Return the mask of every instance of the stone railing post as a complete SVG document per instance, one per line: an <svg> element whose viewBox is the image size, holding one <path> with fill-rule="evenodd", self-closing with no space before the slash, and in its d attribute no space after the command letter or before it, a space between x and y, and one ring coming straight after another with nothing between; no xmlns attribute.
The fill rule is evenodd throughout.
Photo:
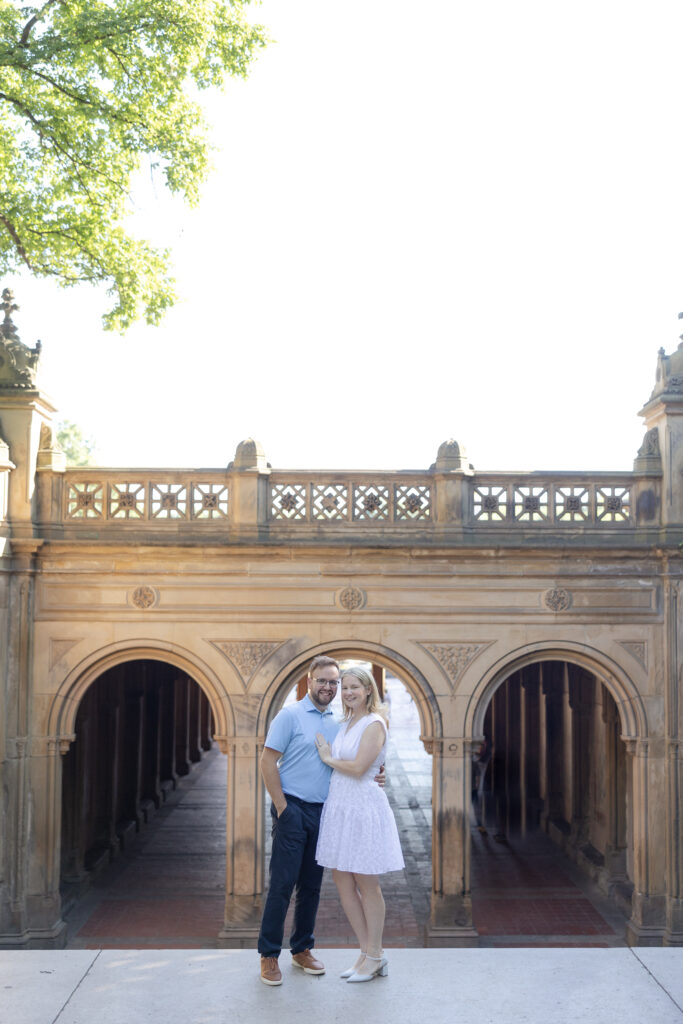
<svg viewBox="0 0 683 1024"><path fill-rule="evenodd" d="M437 528L447 528L456 524L461 525L467 522L469 511L469 479L473 474L465 452L461 445L456 440L448 440L440 446L434 467L435 517Z"/></svg>
<svg viewBox="0 0 683 1024"><path fill-rule="evenodd" d="M267 525L268 515L268 480L270 469L260 444L248 438L237 446L234 460L229 464L228 469L231 474L230 495L230 520L235 533L258 534L259 528Z"/></svg>

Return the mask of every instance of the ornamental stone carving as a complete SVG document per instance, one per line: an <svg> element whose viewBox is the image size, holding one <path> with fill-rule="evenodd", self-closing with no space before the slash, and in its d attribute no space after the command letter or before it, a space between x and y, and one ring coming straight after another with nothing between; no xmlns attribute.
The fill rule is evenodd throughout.
<svg viewBox="0 0 683 1024"><path fill-rule="evenodd" d="M453 690L467 668L483 650L490 646L493 641L485 642L455 643L419 642L419 646L429 653L430 655L444 671Z"/></svg>
<svg viewBox="0 0 683 1024"><path fill-rule="evenodd" d="M646 671L648 666L647 651L647 643L643 641L619 641L620 644Z"/></svg>
<svg viewBox="0 0 683 1024"><path fill-rule="evenodd" d="M367 596L363 590L354 586L348 586L340 591L337 595L338 604L347 611L355 611L364 607L366 602Z"/></svg>
<svg viewBox="0 0 683 1024"><path fill-rule="evenodd" d="M284 641L221 641L209 640L208 642L222 654L231 664L246 691L252 678L260 666L280 647Z"/></svg>
<svg viewBox="0 0 683 1024"><path fill-rule="evenodd" d="M54 638L50 638L49 657L49 663L50 669L53 669L62 659L72 647L81 642L82 638Z"/></svg>
<svg viewBox="0 0 683 1024"><path fill-rule="evenodd" d="M543 596L543 602L547 608L556 613L568 610L571 606L572 602L572 596L570 592L563 588L553 588L546 591Z"/></svg>
<svg viewBox="0 0 683 1024"><path fill-rule="evenodd" d="M136 588L131 595L131 603L136 607L145 610L155 606L158 602L159 596L159 591L155 588L147 585L143 585Z"/></svg>
<svg viewBox="0 0 683 1024"><path fill-rule="evenodd" d="M2 301L0 307L4 312L4 318L0 326L0 387L29 389L34 387L41 350L40 340L34 349L29 348L21 342L11 317L12 313L20 308L14 301L14 294L8 287L2 291Z"/></svg>

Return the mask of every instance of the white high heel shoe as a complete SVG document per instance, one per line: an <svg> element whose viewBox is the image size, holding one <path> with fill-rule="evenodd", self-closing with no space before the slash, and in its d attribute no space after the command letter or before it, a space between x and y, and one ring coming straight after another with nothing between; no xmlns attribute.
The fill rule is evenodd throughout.
<svg viewBox="0 0 683 1024"><path fill-rule="evenodd" d="M388 975L388 960L383 956L377 957L373 957L366 953L366 960L377 962L377 966L368 974L356 972L352 973L347 979L347 983L354 983L367 982L378 976L384 977Z"/></svg>
<svg viewBox="0 0 683 1024"><path fill-rule="evenodd" d="M358 958L354 965L346 970L340 974L340 978L347 979L351 977L355 973L362 962L366 955L364 951L361 950Z"/></svg>

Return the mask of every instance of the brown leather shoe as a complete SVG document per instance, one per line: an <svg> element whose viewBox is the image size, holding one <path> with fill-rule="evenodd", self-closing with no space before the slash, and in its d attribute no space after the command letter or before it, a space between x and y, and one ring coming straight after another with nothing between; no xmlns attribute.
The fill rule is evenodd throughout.
<svg viewBox="0 0 683 1024"><path fill-rule="evenodd" d="M305 973L316 975L320 975L325 973L325 967L323 963L314 958L310 950L305 950L297 954L292 954L292 961L294 965L304 970Z"/></svg>
<svg viewBox="0 0 683 1024"><path fill-rule="evenodd" d="M278 957L269 957L261 956L261 981L265 984L271 986L278 986L282 984L282 975L278 963Z"/></svg>

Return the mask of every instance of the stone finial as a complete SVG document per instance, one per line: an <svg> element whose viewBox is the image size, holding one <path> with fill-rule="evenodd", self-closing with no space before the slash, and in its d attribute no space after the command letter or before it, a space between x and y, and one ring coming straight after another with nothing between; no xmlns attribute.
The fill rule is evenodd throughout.
<svg viewBox="0 0 683 1024"><path fill-rule="evenodd" d="M257 441L251 438L247 438L239 443L236 449L234 460L229 464L228 469L244 471L249 470L264 471L269 468L262 445Z"/></svg>
<svg viewBox="0 0 683 1024"><path fill-rule="evenodd" d="M460 443L453 439L443 441L438 450L435 468L437 472L444 472L455 471L466 472L471 470L466 451Z"/></svg>
<svg viewBox="0 0 683 1024"><path fill-rule="evenodd" d="M34 388L42 344L39 340L33 350L29 348L21 342L11 316L19 307L14 301L14 295L11 289L5 288L2 292L2 300L0 307L4 313L4 318L0 326L0 387L19 388Z"/></svg>
<svg viewBox="0 0 683 1024"><path fill-rule="evenodd" d="M51 424L45 422L41 424L36 469L40 471L65 472L66 468L66 456L57 439L55 431Z"/></svg>
<svg viewBox="0 0 683 1024"><path fill-rule="evenodd" d="M671 355L667 355L663 347L659 349L658 354L655 386L650 397L650 401L662 394L668 394L679 395L683 394L683 334L681 334L678 348ZM678 314L678 319L683 321L683 312Z"/></svg>
<svg viewBox="0 0 683 1024"><path fill-rule="evenodd" d="M634 472L646 474L661 474L662 470L662 465L659 438L659 432L657 428L652 428L646 432L640 448L634 461Z"/></svg>
<svg viewBox="0 0 683 1024"><path fill-rule="evenodd" d="M20 341L14 324L11 318L11 313L19 310L20 308L14 301L14 294L11 289L5 288L2 292L2 302L0 306L4 313L4 318L0 328L0 336L6 340Z"/></svg>

